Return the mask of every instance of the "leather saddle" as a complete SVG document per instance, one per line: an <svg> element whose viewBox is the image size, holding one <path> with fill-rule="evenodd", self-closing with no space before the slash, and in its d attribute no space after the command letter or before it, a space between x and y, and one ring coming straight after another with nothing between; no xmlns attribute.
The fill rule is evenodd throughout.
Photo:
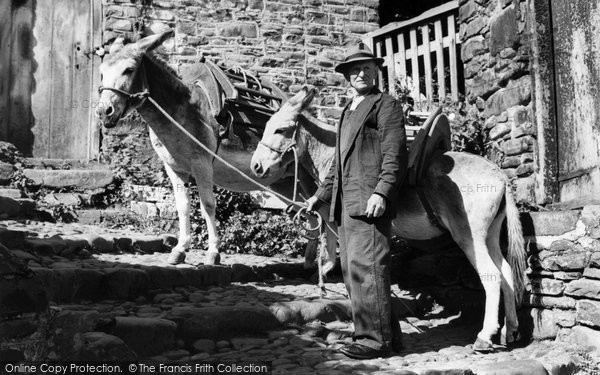
<svg viewBox="0 0 600 375"><path fill-rule="evenodd" d="M423 177L432 159L437 156L451 150L451 136L450 127L448 119L442 112L441 107L438 107L427 119L420 130L418 132L410 146L408 160L407 185L410 187L414 187L421 203L426 212L430 222L435 226L446 233L446 229L441 225L438 215L427 199L423 190Z"/></svg>
<svg viewBox="0 0 600 375"><path fill-rule="evenodd" d="M261 138L267 121L279 108L283 102L287 99L287 95L275 85L264 79L259 79L240 69L227 69L204 59L194 67L194 77L190 80L204 91L209 101L211 114L219 124L218 138L220 146L235 148L247 149L256 144Z"/></svg>
<svg viewBox="0 0 600 375"><path fill-rule="evenodd" d="M427 119L418 132L410 146L408 160L408 169L407 182L409 186L419 186L430 161L436 156L451 150L451 136L450 127L448 119L442 112L441 107L438 107Z"/></svg>

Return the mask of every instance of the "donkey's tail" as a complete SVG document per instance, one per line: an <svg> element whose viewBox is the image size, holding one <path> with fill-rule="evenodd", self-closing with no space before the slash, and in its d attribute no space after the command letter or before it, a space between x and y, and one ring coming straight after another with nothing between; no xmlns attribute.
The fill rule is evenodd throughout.
<svg viewBox="0 0 600 375"><path fill-rule="evenodd" d="M508 261L512 269L514 285L514 289L517 305L521 305L524 289L524 278L526 267L526 257L527 257L521 223L518 210L515 203L510 183L506 179L505 190L505 199L506 203L505 208L506 212L508 239Z"/></svg>

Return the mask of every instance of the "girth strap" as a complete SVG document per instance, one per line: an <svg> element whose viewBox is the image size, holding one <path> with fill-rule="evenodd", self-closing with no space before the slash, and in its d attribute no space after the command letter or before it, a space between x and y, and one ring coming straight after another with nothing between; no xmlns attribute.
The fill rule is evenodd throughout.
<svg viewBox="0 0 600 375"><path fill-rule="evenodd" d="M447 229L442 226L440 222L437 214L433 208L430 204L423 191L420 187L416 187L416 191L420 201L426 212L429 220L432 225L446 233Z"/></svg>

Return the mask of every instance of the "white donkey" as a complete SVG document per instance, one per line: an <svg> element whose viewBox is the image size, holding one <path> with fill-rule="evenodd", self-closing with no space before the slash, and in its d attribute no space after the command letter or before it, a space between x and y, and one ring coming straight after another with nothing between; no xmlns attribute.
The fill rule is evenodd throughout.
<svg viewBox="0 0 600 375"><path fill-rule="evenodd" d="M213 184L235 191L257 190L256 186L252 184L230 168L215 159L178 129L152 104L147 100L148 96L155 100L162 108L196 138L212 151L216 151L218 125L210 113L209 100L203 90L196 85L183 83L166 64L153 56L150 52L173 34L171 30L164 33L149 36L132 43L124 44L121 39L112 44L108 53L100 67L101 78L100 103L97 113L100 122L107 128L114 127L120 119L135 109L148 124L151 144L163 162L173 186L180 227L178 244L172 250L168 262L175 264L183 262L191 241L190 226L190 198L187 186L190 175L195 178L201 202L203 216L206 221L208 230L208 250L204 264L218 264L220 260L215 214L215 198L213 192ZM246 174L251 175L250 167L251 151L221 147L217 154ZM281 179L285 174L283 170L266 178L257 179L265 186ZM285 192L285 186L281 186L280 192Z"/></svg>
<svg viewBox="0 0 600 375"><path fill-rule="evenodd" d="M433 159L426 171L421 189L436 213L443 230L432 224L414 188L404 187L399 194L397 213L392 225L394 234L407 239L422 240L435 238L448 231L478 272L486 294L485 315L482 329L478 334L474 346L475 351L493 351L491 338L499 329L498 320L500 297L502 291L506 317L502 332L502 340L509 345L519 339L516 305L522 298L526 257L519 214L513 199L509 181L497 165L482 157L467 153L448 152ZM335 130L316 121L304 111L316 93L305 88L286 103L269 120L261 142L252 159L252 170L261 177L280 174L291 161L289 156L276 150L287 150L294 143L305 167L317 181L321 181L329 169L334 155ZM508 261L503 257L500 245L500 231L506 217L509 243L508 252Z"/></svg>

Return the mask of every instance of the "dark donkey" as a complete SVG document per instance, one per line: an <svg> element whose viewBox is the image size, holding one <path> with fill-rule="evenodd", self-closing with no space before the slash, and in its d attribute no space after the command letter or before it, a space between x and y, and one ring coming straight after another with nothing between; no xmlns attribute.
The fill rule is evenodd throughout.
<svg viewBox="0 0 600 375"><path fill-rule="evenodd" d="M172 29L163 33L149 36L132 43L124 44L121 39L114 42L100 67L101 79L100 106L96 113L100 122L107 128L114 127L120 119L136 109L148 124L151 144L163 162L173 187L180 226L178 244L172 250L169 261L172 265L185 261L185 251L190 247L190 198L187 186L190 176L194 177L198 188L202 211L208 230L208 250L204 264L218 264L220 260L215 215L215 198L213 192L213 184L235 191L257 190L256 186L206 152L172 124L157 108L148 101L145 91L171 116L197 139L214 152L217 148L218 124L210 112L209 100L204 91L195 85L183 83L167 65L152 55L151 51L172 35ZM252 175L250 169L251 151L237 148L219 147L218 155L248 175ZM286 174L283 170L266 178L254 178L267 186L283 178ZM289 185L275 184L273 189L291 197Z"/></svg>
<svg viewBox="0 0 600 375"><path fill-rule="evenodd" d="M485 316L483 326L474 345L474 350L487 351L492 350L491 337L498 332L498 315L501 291L503 295L506 318L502 333L505 342L510 343L518 339L518 324L515 301L522 297L526 256L519 214L513 199L508 179L495 164L484 158L469 153L448 152L433 159L426 171L422 187L424 194L437 214L444 231L432 224L414 188L404 188L399 194L397 213L392 225L393 234L407 239L422 240L435 238L447 231L461 248L478 273L486 293ZM264 132L263 138L252 159L253 170L258 175L263 176L281 173L291 161L289 154L281 153L276 150L287 150L290 144L295 144L300 158L315 181L322 181L333 160L336 128L319 123L303 111L313 99L316 91L305 88L286 103L271 117ZM509 243L508 252L508 261L503 257L499 242L502 224L506 217Z"/></svg>

